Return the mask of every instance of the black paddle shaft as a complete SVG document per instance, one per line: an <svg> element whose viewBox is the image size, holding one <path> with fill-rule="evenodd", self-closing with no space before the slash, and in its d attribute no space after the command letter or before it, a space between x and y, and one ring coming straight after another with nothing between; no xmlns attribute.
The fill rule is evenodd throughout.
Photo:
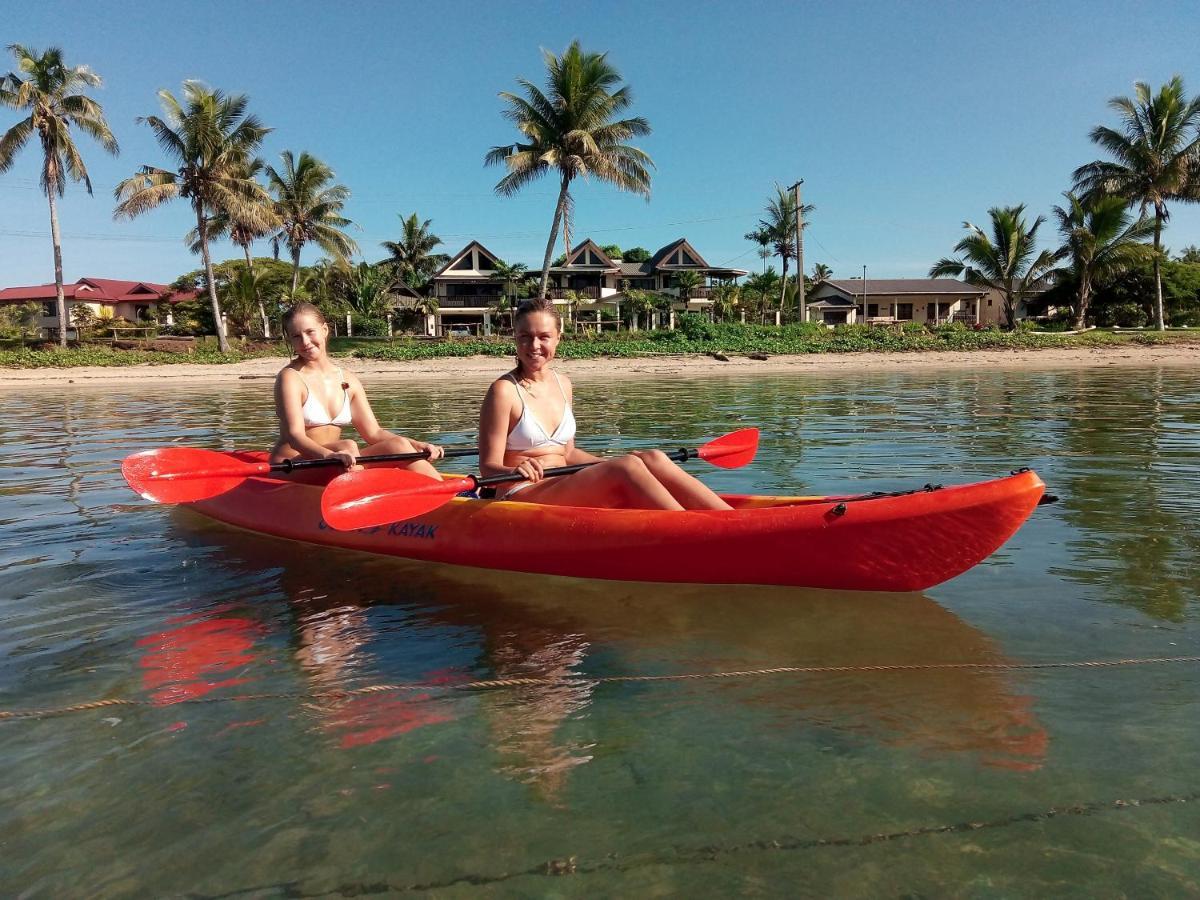
<svg viewBox="0 0 1200 900"><path fill-rule="evenodd" d="M504 475L500 475L483 478L472 477L476 487L486 487L506 483L524 481L525 477L519 473L514 472ZM547 469L543 472L543 477L554 477L572 474L597 464L595 462ZM668 452L664 454L670 459L677 462L685 462L690 459L699 458L699 451L695 449L681 448L679 450Z"/></svg>
<svg viewBox="0 0 1200 900"><path fill-rule="evenodd" d="M298 459L286 460L280 463L271 464L270 470L289 473L297 469L335 465L342 465L341 460L332 457L312 460ZM369 456L359 456L357 460L359 464L382 462L389 462L408 461L420 459L426 459L430 456L428 450L410 453ZM449 458L473 456L478 452L476 448L461 448L444 450L444 458Z"/></svg>

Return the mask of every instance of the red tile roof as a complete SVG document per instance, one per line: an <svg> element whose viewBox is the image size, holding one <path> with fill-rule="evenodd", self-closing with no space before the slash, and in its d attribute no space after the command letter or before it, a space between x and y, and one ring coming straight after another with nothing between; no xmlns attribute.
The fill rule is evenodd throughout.
<svg viewBox="0 0 1200 900"><path fill-rule="evenodd" d="M197 294L192 291L173 292L169 285L149 282L94 278L82 278L72 284L64 284L64 295L66 299L111 304L123 302L154 302L165 300L175 303L194 298ZM0 302L23 302L55 299L57 287L52 283L43 285L23 286L0 289Z"/></svg>

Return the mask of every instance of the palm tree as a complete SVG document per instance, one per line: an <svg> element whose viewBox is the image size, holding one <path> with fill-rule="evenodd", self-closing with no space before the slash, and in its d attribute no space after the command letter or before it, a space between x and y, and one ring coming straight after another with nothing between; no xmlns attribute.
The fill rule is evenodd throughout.
<svg viewBox="0 0 1200 900"><path fill-rule="evenodd" d="M222 291L223 307L233 330L244 334L250 332L250 323L253 319L256 311L265 319L261 299L264 277L252 269L248 268L241 270L227 282ZM270 335L264 331L264 336Z"/></svg>
<svg viewBox="0 0 1200 900"><path fill-rule="evenodd" d="M505 299L515 298L518 286L525 278L528 267L522 263L509 264L501 260L496 260L493 275L502 281L502 294Z"/></svg>
<svg viewBox="0 0 1200 900"><path fill-rule="evenodd" d="M715 317L723 321L731 317L738 306L740 298L740 289L737 285L729 284L724 284L713 289L711 297L712 301L712 311Z"/></svg>
<svg viewBox="0 0 1200 900"><path fill-rule="evenodd" d="M385 241L381 244L390 254L388 262L392 267L396 278L417 289L422 288L429 278L447 259L446 254L432 254L433 249L442 243L441 238L431 232L431 219L420 220L414 211L409 217L401 216L402 235L399 241Z"/></svg>
<svg viewBox="0 0 1200 900"><path fill-rule="evenodd" d="M524 79L517 79L524 96L502 91L499 96L507 104L503 114L520 130L523 141L493 148L485 157L485 165L504 164L509 172L494 187L501 196L509 196L550 171L558 175L560 188L541 272L539 296L546 295L549 270L560 223L563 227L565 247L570 247L572 201L569 190L574 178L593 176L620 189L649 197L652 161L647 154L623 142L651 133L649 124L642 117L615 118L633 102L629 86L617 87L622 78L603 53L584 53L575 40L560 57L543 50L547 74L546 93Z"/></svg>
<svg viewBox="0 0 1200 900"><path fill-rule="evenodd" d="M1074 281L1076 293L1074 315L1076 328L1083 329L1094 282L1113 278L1144 262L1155 252L1143 242L1155 233L1155 221L1144 216L1134 222L1125 198L1114 196L1096 196L1081 200L1068 191L1064 196L1068 202L1066 208L1055 206L1054 210L1064 242L1062 253L1072 262L1060 274Z"/></svg>
<svg viewBox="0 0 1200 900"><path fill-rule="evenodd" d="M313 242L336 259L344 260L358 252L356 243L340 229L353 223L341 215L349 190L343 185L330 183L335 177L331 167L304 151L297 159L289 149L281 154L282 172L268 165L266 171L269 187L275 199L275 210L281 228L272 238L273 249L277 257L281 244L288 248L293 266L292 291L298 286L301 252L305 244Z"/></svg>
<svg viewBox="0 0 1200 900"><path fill-rule="evenodd" d="M255 241L267 237L278 224L273 204L264 190L261 199L249 206L250 215L237 215L227 210L219 210L209 219L208 236L210 240L227 237L236 245L242 248L248 272L254 272L254 265L251 247ZM265 168L263 160L257 157L243 163L241 176L256 181ZM270 338L270 323L260 293L257 303L264 336ZM192 229L185 238L193 253L201 253L198 229Z"/></svg>
<svg viewBox="0 0 1200 900"><path fill-rule="evenodd" d="M761 226L744 235L745 239L758 244L760 249L756 252L763 264L763 270L765 273L767 266L767 261L772 256L771 245L772 241L771 232L766 228Z"/></svg>
<svg viewBox="0 0 1200 900"><path fill-rule="evenodd" d="M780 307L783 307L787 281L789 259L795 256L796 240L796 209L795 196L791 191L776 185L776 196L770 199L765 209L766 218L760 220L759 229L747 236L756 241L760 232L764 232L769 239L769 244L782 261L782 274L779 286L780 296ZM811 204L803 204L802 210L805 219L816 207Z"/></svg>
<svg viewBox="0 0 1200 900"><path fill-rule="evenodd" d="M13 72L0 80L0 105L30 112L0 137L0 174L11 168L19 151L36 132L42 147L41 188L48 198L55 274L56 302L60 346L66 347L67 318L63 281L62 252L56 198L64 196L67 176L76 182L83 181L90 196L93 189L87 170L70 131L72 125L94 138L108 152L116 156L119 147L106 122L100 104L83 94L70 92L101 85L101 78L84 66L66 67L59 48L51 47L41 54L25 46L13 44L8 47L25 78Z"/></svg>
<svg viewBox="0 0 1200 900"><path fill-rule="evenodd" d="M211 219L222 211L239 220L256 220L263 213L264 189L247 173L248 162L269 131L255 116L246 114L247 98L243 95L228 95L190 80L183 83L184 105L167 90L158 91L166 119L153 116L137 119L149 125L163 150L179 165L175 171L144 165L139 173L121 182L114 191L118 202L113 218L133 218L175 198L189 199L196 217L196 227L220 351L228 353L228 342L218 300L209 247Z"/></svg>
<svg viewBox="0 0 1200 900"><path fill-rule="evenodd" d="M692 292L703 285L705 277L698 272L692 271L679 271L674 278L674 282L679 291L679 297L684 303L686 308L687 301L691 298Z"/></svg>
<svg viewBox="0 0 1200 900"><path fill-rule="evenodd" d="M833 272L831 268L825 264L821 263L817 263L814 267L811 282L812 287L816 287L824 283L832 278Z"/></svg>
<svg viewBox="0 0 1200 900"><path fill-rule="evenodd" d="M1060 257L1056 251L1036 252L1036 232L1045 219L1039 215L1031 227L1026 227L1023 204L1012 207L994 207L989 210L992 226L992 239L978 227L968 222L962 223L969 233L953 249L961 258L944 258L930 268L929 277L962 277L967 284L997 290L1002 297L1007 326L1015 327L1016 302L1050 274Z"/></svg>
<svg viewBox="0 0 1200 900"><path fill-rule="evenodd" d="M1113 194L1138 205L1143 217L1150 206L1154 208L1153 268L1156 291L1156 328L1165 329L1161 271L1161 230L1169 217L1167 201L1200 201L1200 97L1187 100L1181 77L1175 76L1154 95L1149 85L1143 82L1135 83L1135 98L1115 97L1108 102L1121 118L1121 130L1098 125L1091 133L1091 139L1109 153L1114 159L1096 161L1081 167L1074 172L1076 191L1091 194Z"/></svg>
<svg viewBox="0 0 1200 900"><path fill-rule="evenodd" d="M768 304L768 297L778 290L782 292L781 284L782 280L772 267L765 272L753 275L748 278L744 287L747 292L758 296L760 317L765 321L765 315Z"/></svg>
<svg viewBox="0 0 1200 900"><path fill-rule="evenodd" d="M397 302L397 297L391 290L392 280L381 266L373 266L365 261L351 269L347 299L352 311L365 319L379 319L384 317L388 309Z"/></svg>

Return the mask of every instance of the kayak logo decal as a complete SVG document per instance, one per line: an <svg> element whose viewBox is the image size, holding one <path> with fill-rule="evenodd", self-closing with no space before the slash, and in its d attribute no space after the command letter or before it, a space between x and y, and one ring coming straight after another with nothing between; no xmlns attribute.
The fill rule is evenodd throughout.
<svg viewBox="0 0 1200 900"><path fill-rule="evenodd" d="M432 539L436 538L437 525L430 525L423 523L413 522L397 523L391 524L388 528L389 536L410 537Z"/></svg>
<svg viewBox="0 0 1200 900"><path fill-rule="evenodd" d="M417 522L397 522L385 527L387 536L436 539L436 532L440 526ZM370 528L354 529L357 534L375 534L384 530L384 526L375 526ZM318 530L327 530L331 527L321 518L318 522Z"/></svg>

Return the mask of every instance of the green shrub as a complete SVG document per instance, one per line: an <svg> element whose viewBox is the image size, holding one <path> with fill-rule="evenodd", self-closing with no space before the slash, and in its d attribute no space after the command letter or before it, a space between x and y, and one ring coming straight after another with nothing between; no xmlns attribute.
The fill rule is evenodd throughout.
<svg viewBox="0 0 1200 900"><path fill-rule="evenodd" d="M374 318L359 318L355 317L352 323L355 336L364 336L379 337L388 335L388 325L386 319Z"/></svg>
<svg viewBox="0 0 1200 900"><path fill-rule="evenodd" d="M1103 327L1119 326L1124 328L1145 326L1150 319L1142 305L1132 302L1124 302L1106 306L1097 310L1097 324Z"/></svg>

